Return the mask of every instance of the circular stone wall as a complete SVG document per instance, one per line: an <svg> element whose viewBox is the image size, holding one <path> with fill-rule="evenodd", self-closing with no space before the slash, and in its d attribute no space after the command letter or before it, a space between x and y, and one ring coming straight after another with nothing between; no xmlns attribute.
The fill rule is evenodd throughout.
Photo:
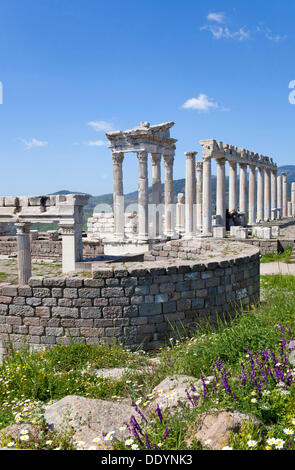
<svg viewBox="0 0 295 470"><path fill-rule="evenodd" d="M108 263L98 262L92 264L92 278L82 278L78 276L31 278L28 286L0 286L0 329L3 351L9 340L18 348L26 344L35 349L48 345L75 343L98 344L103 341L111 343L115 340L123 343L134 349L141 347L147 350L158 348L173 334L173 328L177 326L178 331L190 332L206 319L214 321L217 315L232 314L236 309L249 306L259 300L259 286L260 282L259 269L259 250L252 246L236 242L212 241L207 239L202 241L174 241L153 245L145 258L151 261L120 263Z"/></svg>

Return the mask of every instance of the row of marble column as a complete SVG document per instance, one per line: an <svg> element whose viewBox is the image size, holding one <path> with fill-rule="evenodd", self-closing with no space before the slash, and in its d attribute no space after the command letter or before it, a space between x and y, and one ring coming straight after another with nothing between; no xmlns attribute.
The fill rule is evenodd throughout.
<svg viewBox="0 0 295 470"><path fill-rule="evenodd" d="M217 167L216 198L216 221L219 226L226 227L226 182L225 165L228 160L229 166L229 212L236 211L245 215L249 225L290 216L295 216L295 183L292 184L292 201L288 204L287 193L287 175L283 173L277 177L277 167L258 166L245 163L238 163L221 157L216 159ZM197 152L186 152L186 187L185 210L185 235L190 237L196 234L212 235L212 192L211 157L204 157L202 162L196 162ZM238 192L237 169L238 164L240 168L239 177L239 190ZM246 168L249 167L249 176Z"/></svg>
<svg viewBox="0 0 295 470"><path fill-rule="evenodd" d="M160 209L155 211L154 232L155 237L159 237L162 233L162 220L160 208L162 203L161 178L161 159L163 156L165 174L164 178L164 203L165 225L164 232L166 236L172 236L174 233L174 221L173 204L174 200L173 185L173 172L174 154L166 153L151 153L152 173L152 204ZM148 185L148 152L144 151L137 152L138 168L138 229L137 240L145 241L149 239L149 215L148 208L149 204ZM114 236L115 240L120 241L124 241L124 203L123 180L123 170L124 152L112 152L113 168L113 183L114 190L113 195L114 201L114 221L115 225Z"/></svg>

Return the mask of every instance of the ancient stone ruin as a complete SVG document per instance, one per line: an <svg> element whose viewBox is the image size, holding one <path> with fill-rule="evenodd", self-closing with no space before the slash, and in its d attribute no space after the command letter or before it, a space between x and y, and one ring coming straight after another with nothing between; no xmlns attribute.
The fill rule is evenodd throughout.
<svg viewBox="0 0 295 470"><path fill-rule="evenodd" d="M11 343L17 347L28 346L33 349L71 342L89 344L118 341L134 348L155 349L182 328L186 334L205 320L215 321L218 315L231 315L236 311L259 301L259 252L278 249L281 222L295 217L295 183L292 184L292 199L288 201L286 174L278 177L276 164L270 158L214 140L201 140L202 161L196 162L197 151L186 152L186 175L185 194L179 193L175 202L173 187L173 166L177 140L169 137L173 122L152 125L143 121L138 128L106 133L112 154L114 181L114 205L109 212L94 213L88 222L88 233L83 233L83 207L88 203L88 196L77 194L49 196L0 197L0 255L7 255L17 251L19 276L18 285L1 284L0 289L0 318L1 352L5 353ZM125 212L123 184L123 164L125 153L136 153L138 165L138 206L135 212ZM62 276L32 277L31 259L47 257L62 260ZM29 229L36 222L41 223L56 222L60 228L43 235ZM212 200L211 159L217 162L216 202ZM152 166L152 193L149 201L148 157L150 153ZM225 163L229 163L229 204L227 208ZM161 162L163 156L164 166L164 198L161 189ZM9 234L9 227L15 225L16 235Z"/></svg>

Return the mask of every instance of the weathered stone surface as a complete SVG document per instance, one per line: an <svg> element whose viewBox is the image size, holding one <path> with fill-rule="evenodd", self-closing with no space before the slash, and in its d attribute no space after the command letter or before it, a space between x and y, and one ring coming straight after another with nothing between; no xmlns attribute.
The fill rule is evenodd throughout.
<svg viewBox="0 0 295 470"><path fill-rule="evenodd" d="M161 409L165 410L169 408L177 407L179 401L185 402L187 406L191 406L187 396L186 390L190 391L192 384L196 390L201 390L201 381L195 378L190 376L180 375L175 375L165 378L159 385L154 388L152 392L154 395L152 402L153 402L153 406L159 405Z"/></svg>
<svg viewBox="0 0 295 470"><path fill-rule="evenodd" d="M193 440L200 440L204 446L205 441L210 441L208 447L213 450L219 450L228 445L229 445L229 432L239 432L243 421L247 421L252 420L256 427L259 423L257 420L250 416L239 412L223 411L219 412L215 412L205 413L200 416L196 424L190 427L187 433L188 437L187 443L191 444Z"/></svg>
<svg viewBox="0 0 295 470"><path fill-rule="evenodd" d="M123 439L127 437L128 431L121 431L118 429L131 419L131 416L135 413L134 409L130 406L97 399L89 399L77 396L67 396L47 408L45 412L45 419L50 429L56 430L61 429L67 424L71 426L74 432L74 439L84 441L86 447L93 445L93 439L97 437L101 438L102 443L105 443L103 433L108 433L114 431L114 437ZM105 444L110 446L111 442L109 441Z"/></svg>

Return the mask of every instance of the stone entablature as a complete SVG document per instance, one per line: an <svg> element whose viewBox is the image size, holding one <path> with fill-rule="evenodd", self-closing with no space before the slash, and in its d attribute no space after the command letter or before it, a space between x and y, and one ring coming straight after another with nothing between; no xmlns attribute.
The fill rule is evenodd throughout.
<svg viewBox="0 0 295 470"><path fill-rule="evenodd" d="M187 331L196 328L201 321L211 320L215 322L217 314L231 314L242 306L247 307L258 301L260 281L259 270L259 250L250 246L238 244L243 255L228 254L218 257L206 257L203 261L175 259L135 263L117 263L112 266L98 263L93 265L92 278L66 277L55 277L31 278L27 286L0 286L0 326L2 353L11 341L15 348L28 347L34 349L72 342L82 344L91 344L122 342L133 349L141 347L147 350L159 347L172 335L171 326L176 324L181 332L181 323ZM233 244L227 244L229 253ZM209 253L215 252L212 244ZM190 248L187 244L187 254Z"/></svg>

